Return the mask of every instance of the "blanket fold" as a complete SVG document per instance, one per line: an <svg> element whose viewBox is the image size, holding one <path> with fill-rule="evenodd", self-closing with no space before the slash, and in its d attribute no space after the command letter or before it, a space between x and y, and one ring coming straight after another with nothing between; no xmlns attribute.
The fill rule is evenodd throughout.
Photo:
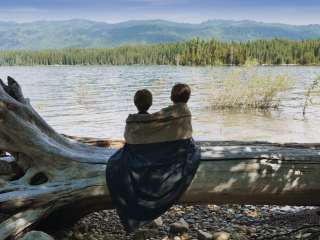
<svg viewBox="0 0 320 240"><path fill-rule="evenodd" d="M119 215L121 222L127 232L131 232L158 217L166 211L175 203L176 203L189 186L199 165L200 156L200 152L192 138L191 115L186 105L174 105L152 115L143 114L139 115L128 115L125 137L127 143L108 160L106 172L107 183L111 196L113 202ZM182 129L186 131L179 131Z"/></svg>
<svg viewBox="0 0 320 240"><path fill-rule="evenodd" d="M172 141L191 138L192 135L191 113L187 105L188 104L180 103L165 108L160 111L153 114L130 114L126 121L126 126L124 136L127 144L143 144Z"/></svg>

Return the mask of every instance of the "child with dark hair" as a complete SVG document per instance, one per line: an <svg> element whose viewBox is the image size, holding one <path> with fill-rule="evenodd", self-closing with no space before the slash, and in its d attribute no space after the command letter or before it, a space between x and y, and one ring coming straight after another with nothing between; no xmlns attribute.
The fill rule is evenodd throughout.
<svg viewBox="0 0 320 240"><path fill-rule="evenodd" d="M136 92L134 98L134 103L138 110L138 114L148 114L148 110L152 104L152 94L149 90L145 89L141 89Z"/></svg>
<svg viewBox="0 0 320 240"><path fill-rule="evenodd" d="M191 91L190 87L186 84L180 83L178 83L174 85L171 91L171 98L172 102L177 103L187 103L190 97L191 93Z"/></svg>

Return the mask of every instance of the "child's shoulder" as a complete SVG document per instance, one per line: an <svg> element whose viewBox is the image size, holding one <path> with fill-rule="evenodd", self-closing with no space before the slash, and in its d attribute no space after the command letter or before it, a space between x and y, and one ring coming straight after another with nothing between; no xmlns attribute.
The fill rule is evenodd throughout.
<svg viewBox="0 0 320 240"><path fill-rule="evenodd" d="M126 120L127 123L132 122L136 122L150 120L150 119L152 115L152 114L145 112L147 113L137 113L129 114Z"/></svg>
<svg viewBox="0 0 320 240"><path fill-rule="evenodd" d="M186 111L188 112L190 111L188 106L187 103L177 103L173 104L168 106L168 107L161 109L161 111L166 112L177 112L175 111L182 112Z"/></svg>

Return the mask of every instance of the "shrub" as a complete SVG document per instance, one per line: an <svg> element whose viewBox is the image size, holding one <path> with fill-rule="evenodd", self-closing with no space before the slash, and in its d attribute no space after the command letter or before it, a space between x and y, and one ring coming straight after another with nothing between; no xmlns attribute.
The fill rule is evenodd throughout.
<svg viewBox="0 0 320 240"><path fill-rule="evenodd" d="M257 68L251 67L246 67L226 75L222 80L215 83L213 91L213 108L224 109L265 109L278 108L281 101L280 94L286 91L291 87L293 82L288 75L275 75L258 73Z"/></svg>

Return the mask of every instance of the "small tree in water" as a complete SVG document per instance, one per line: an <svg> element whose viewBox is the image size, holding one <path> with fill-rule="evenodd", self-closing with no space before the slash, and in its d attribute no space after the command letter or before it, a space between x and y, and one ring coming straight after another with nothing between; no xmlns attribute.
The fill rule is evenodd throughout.
<svg viewBox="0 0 320 240"><path fill-rule="evenodd" d="M305 95L305 99L303 107L303 111L302 113L305 118L307 108L309 105L313 105L315 104L314 97L316 96L320 96L320 76L318 76L306 90Z"/></svg>

